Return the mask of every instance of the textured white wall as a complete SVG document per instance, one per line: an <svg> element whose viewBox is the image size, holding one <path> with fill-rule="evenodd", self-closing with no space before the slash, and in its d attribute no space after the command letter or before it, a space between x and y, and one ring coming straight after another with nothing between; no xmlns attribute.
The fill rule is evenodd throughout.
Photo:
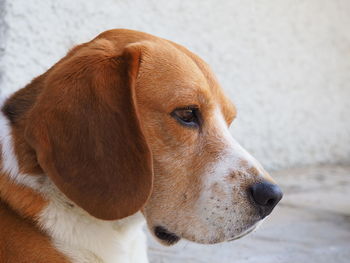
<svg viewBox="0 0 350 263"><path fill-rule="evenodd" d="M178 0L133 0L59 0L0 0L0 48L2 79L0 92L5 93L18 89L50 66L60 58L75 44L89 40L102 31L113 28L129 28L144 31L173 40L186 46L206 60L216 73L223 87L238 106L239 112L237 121L233 124L232 131L243 145L249 150L266 166L271 169L321 162L350 162L350 0L233 0L229 1L203 0L182 1Z"/></svg>

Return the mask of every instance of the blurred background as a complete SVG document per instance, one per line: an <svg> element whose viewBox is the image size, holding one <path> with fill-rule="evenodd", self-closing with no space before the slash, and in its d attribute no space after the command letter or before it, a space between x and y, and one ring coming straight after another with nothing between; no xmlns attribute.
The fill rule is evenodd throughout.
<svg viewBox="0 0 350 263"><path fill-rule="evenodd" d="M344 0L193 0L189 1L173 0L45 0L0 0L0 95L6 95L22 87L36 76L44 72L76 44L88 41L103 31L114 28L128 28L147 32L182 44L208 62L217 76L223 88L238 107L238 118L230 128L236 139L258 159L273 175L285 190L284 200L261 228L248 237L232 243L209 246L202 246L184 242L170 248L164 248L150 240L150 262L257 262L261 263L306 262L349 262L350 254L350 42L350 0Z"/></svg>

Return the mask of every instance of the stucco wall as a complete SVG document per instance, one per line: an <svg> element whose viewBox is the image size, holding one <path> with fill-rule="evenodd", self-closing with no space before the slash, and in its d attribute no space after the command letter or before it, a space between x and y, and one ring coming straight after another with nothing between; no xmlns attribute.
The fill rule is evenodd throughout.
<svg viewBox="0 0 350 263"><path fill-rule="evenodd" d="M172 0L133 1L121 0L59 0L0 0L0 50L2 74L1 93L7 93L23 86L31 79L45 70L61 57L73 45L90 39L100 32L112 28L131 28L161 36L183 44L202 57L212 66L226 92L237 104L239 112L238 118L231 128L238 140L266 166L271 169L322 162L350 162L350 0L271 0L267 1L247 0L220 1L216 0L194 0L190 1ZM5 53L1 51L5 45Z"/></svg>

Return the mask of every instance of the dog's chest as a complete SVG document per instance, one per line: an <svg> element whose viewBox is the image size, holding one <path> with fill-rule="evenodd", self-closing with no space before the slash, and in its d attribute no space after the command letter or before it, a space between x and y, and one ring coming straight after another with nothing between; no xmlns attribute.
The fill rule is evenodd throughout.
<svg viewBox="0 0 350 263"><path fill-rule="evenodd" d="M117 263L142 263L147 262L146 247L146 242L144 233L142 228L143 224L141 220L137 218L130 218L123 221L125 222L111 222L99 220L79 213L71 213L63 208L59 209L51 207L55 205L51 204L43 211L40 217L40 222L43 228L48 232L52 239L56 248L71 259L75 263Z"/></svg>
<svg viewBox="0 0 350 263"><path fill-rule="evenodd" d="M74 205L48 180L41 189L44 195L50 200L50 204L42 211L39 218L39 222L42 228L51 236L56 248L71 259L73 263L147 263L147 248L145 235L143 231L144 219L140 212L134 215L124 219L115 221L106 221L97 219L91 216L80 208Z"/></svg>

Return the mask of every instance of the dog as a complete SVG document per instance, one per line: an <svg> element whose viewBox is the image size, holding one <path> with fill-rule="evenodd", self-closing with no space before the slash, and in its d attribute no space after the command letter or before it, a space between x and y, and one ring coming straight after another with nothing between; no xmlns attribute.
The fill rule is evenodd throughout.
<svg viewBox="0 0 350 263"><path fill-rule="evenodd" d="M238 239L252 231L273 209L282 197L282 191L257 161L233 139L228 128L236 116L236 109L223 92L210 68L204 61L181 45L146 33L122 29L117 29L104 32L91 41L77 46L46 72L2 102L0 120L0 261L12 263L30 262L61 263L103 262L148 263L146 241L143 227L145 222L156 240L165 245L172 245L182 239L204 244L211 244Z"/></svg>

